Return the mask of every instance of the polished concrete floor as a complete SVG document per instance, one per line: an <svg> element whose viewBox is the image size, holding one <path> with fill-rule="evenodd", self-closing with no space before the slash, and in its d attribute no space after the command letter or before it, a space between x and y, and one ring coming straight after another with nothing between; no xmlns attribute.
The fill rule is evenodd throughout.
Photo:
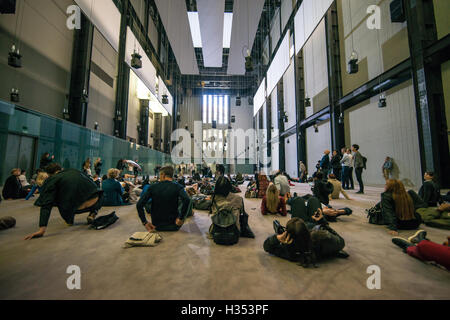
<svg viewBox="0 0 450 320"><path fill-rule="evenodd" d="M116 211L121 220L104 231L89 230L85 224L85 216L78 217L76 226L67 227L54 208L45 238L28 241L22 240L26 235L36 231L39 218L39 209L33 206L33 201L0 202L0 216L12 215L17 219L17 226L13 229L0 232L0 299L218 299L268 299L272 300L289 299L450 299L450 272L411 258L394 245L385 227L368 225L364 210L377 203L382 188L367 188L366 195L359 196L350 191L353 201L339 200L331 202L335 208L348 206L354 210L353 216L341 218L331 226L346 239L346 250L351 256L346 260L336 259L320 263L318 269L305 269L293 263L268 255L262 248L264 240L273 233L272 224L275 216L261 216L259 199L245 200L246 209L250 216L249 221L257 239L241 239L238 245L231 247L216 246L206 235L210 222L207 213L197 211L178 233L162 233L163 241L158 247L124 249L123 244L132 233L144 230L138 219L135 206L122 207ZM68 291L66 282L69 275L66 271L72 264L81 268L81 290ZM381 290L369 290L366 285L368 277L367 268L373 265L379 266L381 271ZM423 226L431 240L441 244L450 232ZM293 190L302 194L309 192L309 185L296 185ZM412 235L412 231L404 231L399 234L405 237ZM103 208L101 214L111 213L112 208ZM275 217L285 224L289 218Z"/></svg>

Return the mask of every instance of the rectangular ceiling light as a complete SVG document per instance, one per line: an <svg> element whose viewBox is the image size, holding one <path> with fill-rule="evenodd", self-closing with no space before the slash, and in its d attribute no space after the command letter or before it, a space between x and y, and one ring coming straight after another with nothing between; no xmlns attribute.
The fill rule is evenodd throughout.
<svg viewBox="0 0 450 320"><path fill-rule="evenodd" d="M223 43L223 47L226 48L230 48L231 42L232 25L233 17L233 13L225 12L224 17L224 28Z"/></svg>
<svg viewBox="0 0 450 320"><path fill-rule="evenodd" d="M202 48L202 41L201 36L199 19L198 12L188 12L188 15L191 32L194 48Z"/></svg>

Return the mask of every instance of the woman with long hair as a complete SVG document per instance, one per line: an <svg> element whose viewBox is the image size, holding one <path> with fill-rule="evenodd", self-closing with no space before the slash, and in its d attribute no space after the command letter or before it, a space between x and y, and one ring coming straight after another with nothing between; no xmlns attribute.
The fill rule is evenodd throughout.
<svg viewBox="0 0 450 320"><path fill-rule="evenodd" d="M270 183L265 196L264 197L261 204L261 212L263 215L272 214L280 214L283 216L287 216L286 203L284 198L280 196L280 192L274 184Z"/></svg>
<svg viewBox="0 0 450 320"><path fill-rule="evenodd" d="M92 177L91 166L91 162L90 158L87 158L85 162L83 164L83 168L82 168L84 173L89 176Z"/></svg>
<svg viewBox="0 0 450 320"><path fill-rule="evenodd" d="M398 235L397 231L398 229L409 230L414 230L418 228L422 222L420 214L416 213L416 208L418 206L416 194L411 191L407 193L402 182L398 180L390 179L386 181L385 191L381 196L381 210L384 222L387 224L391 234Z"/></svg>
<svg viewBox="0 0 450 320"><path fill-rule="evenodd" d="M344 239L326 224L318 225L311 231L308 228L304 221L299 218L293 218L287 223L286 228L284 228L275 235L268 238L264 243L264 250L269 253L279 257L290 261L297 262L304 267L315 266L316 261L329 258L336 257L345 258L349 256L343 250L345 243Z"/></svg>
<svg viewBox="0 0 450 320"><path fill-rule="evenodd" d="M265 173L264 172L260 172L257 177L258 193L258 198L265 198L263 197L267 194L266 193L269 183L268 179Z"/></svg>

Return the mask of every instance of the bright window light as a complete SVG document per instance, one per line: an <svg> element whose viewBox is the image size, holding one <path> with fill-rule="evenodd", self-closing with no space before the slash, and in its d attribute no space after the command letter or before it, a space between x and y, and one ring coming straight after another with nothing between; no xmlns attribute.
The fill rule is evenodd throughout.
<svg viewBox="0 0 450 320"><path fill-rule="evenodd" d="M223 96L220 96L219 99L219 124L223 124L223 109L224 111L223 102Z"/></svg>
<svg viewBox="0 0 450 320"><path fill-rule="evenodd" d="M229 96L225 96L224 99L225 99L224 102L225 100L224 107L224 124L228 124L228 119L229 103Z"/></svg>
<svg viewBox="0 0 450 320"><path fill-rule="evenodd" d="M202 42L200 28L198 13L199 12L187 12L188 14L189 21L192 38L194 46L194 48L202 48Z"/></svg>
<svg viewBox="0 0 450 320"><path fill-rule="evenodd" d="M230 48L231 44L232 25L233 19L233 13L228 13L227 11L224 15L224 26L223 43L223 47L226 48Z"/></svg>
<svg viewBox="0 0 450 320"><path fill-rule="evenodd" d="M214 121L218 122L216 121L218 121L218 116L217 118L218 112L218 96L214 96Z"/></svg>
<svg viewBox="0 0 450 320"><path fill-rule="evenodd" d="M203 123L206 123L207 121L207 97L205 94L203 97Z"/></svg>
<svg viewBox="0 0 450 320"><path fill-rule="evenodd" d="M210 95L208 97L208 123L212 124L212 108L213 102L212 104L213 97L214 96Z"/></svg>

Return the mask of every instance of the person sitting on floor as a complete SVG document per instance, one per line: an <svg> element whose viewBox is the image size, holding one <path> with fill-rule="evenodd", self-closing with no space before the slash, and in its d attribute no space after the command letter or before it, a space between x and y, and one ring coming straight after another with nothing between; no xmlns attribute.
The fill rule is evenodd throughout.
<svg viewBox="0 0 450 320"><path fill-rule="evenodd" d="M41 189L44 183L48 178L49 176L47 172L42 171L37 175L35 184L30 191L26 197L25 200L29 200L32 196L33 197L37 190L40 194L41 190Z"/></svg>
<svg viewBox="0 0 450 320"><path fill-rule="evenodd" d="M182 226L186 217L189 213L189 207L191 199L189 197L182 186L173 181L174 171L173 167L167 166L160 169L160 182L155 184L151 184L147 191L141 195L140 201L136 205L139 217L142 223L149 232L157 231L178 231ZM152 222L148 222L145 215L144 207L151 199L151 216ZM181 211L178 210L179 199L182 203L182 207Z"/></svg>
<svg viewBox="0 0 450 320"><path fill-rule="evenodd" d="M333 184L327 181L323 181L323 172L319 172L315 174L314 179L314 185L312 188L313 195L320 200L320 202L326 205L329 205L329 195L332 194L333 190Z"/></svg>
<svg viewBox="0 0 450 320"><path fill-rule="evenodd" d="M217 181L215 186L214 193L212 197L212 204L210 208L211 218L224 208L230 207L232 212L236 219L236 225L240 233L240 237L253 238L255 237L248 224L248 214L245 212L244 201L242 197L238 195L232 193L232 185L230 181L227 177L220 176ZM212 225L209 232L211 232L213 225Z"/></svg>
<svg viewBox="0 0 450 320"><path fill-rule="evenodd" d="M351 200L345 190L343 190L341 182L337 180L337 178L335 174L331 174L330 173L328 182L331 183L333 187L333 191L330 195L330 199L335 199L335 200L340 198L340 194L342 193L342 194L347 200Z"/></svg>
<svg viewBox="0 0 450 320"><path fill-rule="evenodd" d="M19 175L19 180L24 190L29 190L33 187L28 182L26 176L26 172L25 170L21 170L20 177Z"/></svg>
<svg viewBox="0 0 450 320"><path fill-rule="evenodd" d="M291 214L293 218L296 217L300 218L308 224L319 222L321 220L317 220L313 217L318 215L318 213L325 218L325 221L336 222L338 217L343 216L349 216L352 214L352 210L348 208L338 209L334 209L322 204L318 198L309 196L310 197L299 197L295 194L293 198L289 199L288 203L291 207Z"/></svg>
<svg viewBox="0 0 450 320"><path fill-rule="evenodd" d="M281 174L283 173L279 170L275 173L274 184L279 191L280 195L280 196L284 197L288 194L290 194L290 184L288 179L285 175Z"/></svg>
<svg viewBox="0 0 450 320"><path fill-rule="evenodd" d="M337 257L343 258L347 258L348 254L343 251L345 244L345 240L335 231L326 224L317 225L310 231L303 220L299 218L293 218L287 223L286 228L281 227L281 230L277 230L277 234L270 237L265 241L263 246L265 251L276 256L290 261L297 262L304 267L309 267L312 263L315 267L316 261Z"/></svg>
<svg viewBox="0 0 450 320"><path fill-rule="evenodd" d="M420 230L417 232L407 240L399 237L393 237L392 242L404 250L402 251L406 253L410 256L418 259L422 261L431 261L436 263L444 267L450 271L450 248L449 244L450 240L450 237L447 237L447 241L442 245L430 241L426 238L427 232L423 230Z"/></svg>
<svg viewBox="0 0 450 320"><path fill-rule="evenodd" d="M439 186L434 181L434 173L432 172L426 172L424 175L424 180L425 180L422 186L419 191L419 195L426 205L430 207L437 207L440 200L441 199L440 190Z"/></svg>
<svg viewBox="0 0 450 320"><path fill-rule="evenodd" d="M391 234L395 236L398 235L397 229L406 230L413 230L418 228L422 222L422 218L416 211L423 203L419 197L412 191L406 192L405 188L402 182L398 180L390 179L386 182L385 190L381 195L381 213L383 218L384 224L388 225Z"/></svg>
<svg viewBox="0 0 450 320"><path fill-rule="evenodd" d="M270 183L268 188L266 194L262 200L261 207L261 212L263 215L274 214L279 214L283 216L287 216L286 203L283 196L282 198L279 191L276 186L272 183Z"/></svg>
<svg viewBox="0 0 450 320"><path fill-rule="evenodd" d="M11 176L7 178L7 179L4 184L2 192L3 197L5 200L9 200L24 199L27 195L29 191L29 189L24 189L19 179L19 177L21 173L21 169L17 168L11 170Z"/></svg>
<svg viewBox="0 0 450 320"><path fill-rule="evenodd" d="M121 184L117 179L120 175L120 171L114 168L110 168L107 173L107 179L102 182L102 189L104 193L103 206L122 206L128 204L124 200L125 191Z"/></svg>
<svg viewBox="0 0 450 320"><path fill-rule="evenodd" d="M266 191L268 187L269 183L269 182L265 173L264 172L260 172L262 173L257 174L257 180L258 194L258 198L264 198L265 194L266 196Z"/></svg>
<svg viewBox="0 0 450 320"><path fill-rule="evenodd" d="M97 188L96 184L86 175L75 169L67 169L63 171L60 165L56 163L52 163L45 170L50 176L46 181L42 187L40 197L36 200L35 205L41 207L39 225L40 229L38 232L28 235L25 240L42 237L45 234L52 209L54 206L58 207L60 214L63 219L70 227L74 222L75 215L90 212L87 221L89 225L93 222L102 205L103 195L103 191Z"/></svg>

